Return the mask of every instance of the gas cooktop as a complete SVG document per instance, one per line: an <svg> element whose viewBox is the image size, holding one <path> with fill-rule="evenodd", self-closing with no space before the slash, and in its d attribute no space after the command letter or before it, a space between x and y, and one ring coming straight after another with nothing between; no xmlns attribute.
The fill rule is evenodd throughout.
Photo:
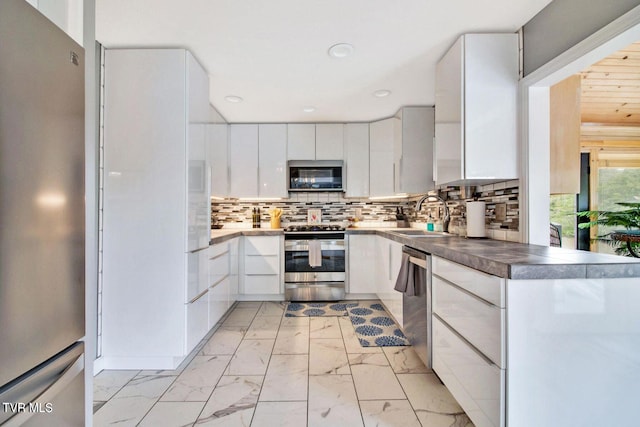
<svg viewBox="0 0 640 427"><path fill-rule="evenodd" d="M296 225L285 227L284 231L288 233L301 232L328 232L343 231L346 229L340 224L324 224L320 225Z"/></svg>

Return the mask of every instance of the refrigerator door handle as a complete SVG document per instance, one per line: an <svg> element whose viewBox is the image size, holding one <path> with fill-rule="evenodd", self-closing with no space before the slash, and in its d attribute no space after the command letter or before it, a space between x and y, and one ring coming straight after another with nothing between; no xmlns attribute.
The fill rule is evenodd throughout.
<svg viewBox="0 0 640 427"><path fill-rule="evenodd" d="M70 384L84 369L84 347L81 343L60 356L35 372L5 392L0 394L0 401L11 403L23 403L27 405L27 410L19 411L4 423L3 427L21 426L37 412L28 409L30 405L36 408L47 408L56 396ZM0 424L4 420L0 419ZM37 393L34 398L34 392Z"/></svg>

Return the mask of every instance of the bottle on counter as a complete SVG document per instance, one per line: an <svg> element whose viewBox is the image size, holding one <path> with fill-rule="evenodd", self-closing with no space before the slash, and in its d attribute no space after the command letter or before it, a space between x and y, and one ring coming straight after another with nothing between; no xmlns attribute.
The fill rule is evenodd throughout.
<svg viewBox="0 0 640 427"><path fill-rule="evenodd" d="M257 218L257 209L255 208L253 208L252 213L252 228L256 228Z"/></svg>
<svg viewBox="0 0 640 427"><path fill-rule="evenodd" d="M260 208L257 208L256 223L255 229L256 228L260 228L261 226L261 212Z"/></svg>
<svg viewBox="0 0 640 427"><path fill-rule="evenodd" d="M434 231L434 224L433 219L431 215L430 213L427 222L427 231Z"/></svg>

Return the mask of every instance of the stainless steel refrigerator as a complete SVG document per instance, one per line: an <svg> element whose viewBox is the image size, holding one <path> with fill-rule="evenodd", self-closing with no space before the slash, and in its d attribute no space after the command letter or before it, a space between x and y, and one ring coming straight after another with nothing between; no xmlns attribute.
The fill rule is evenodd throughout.
<svg viewBox="0 0 640 427"><path fill-rule="evenodd" d="M0 0L0 424L13 425L71 426L84 424L84 353L82 339L84 335L85 237L84 226L84 50L24 0Z"/></svg>

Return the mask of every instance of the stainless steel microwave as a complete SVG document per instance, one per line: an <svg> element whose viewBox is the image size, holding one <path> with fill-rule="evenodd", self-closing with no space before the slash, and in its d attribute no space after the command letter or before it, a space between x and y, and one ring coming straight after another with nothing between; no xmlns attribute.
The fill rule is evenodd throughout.
<svg viewBox="0 0 640 427"><path fill-rule="evenodd" d="M343 161L321 160L306 160L302 161L290 160L288 163L288 175L289 191L298 191L302 192L309 191L343 191L344 173Z"/></svg>

